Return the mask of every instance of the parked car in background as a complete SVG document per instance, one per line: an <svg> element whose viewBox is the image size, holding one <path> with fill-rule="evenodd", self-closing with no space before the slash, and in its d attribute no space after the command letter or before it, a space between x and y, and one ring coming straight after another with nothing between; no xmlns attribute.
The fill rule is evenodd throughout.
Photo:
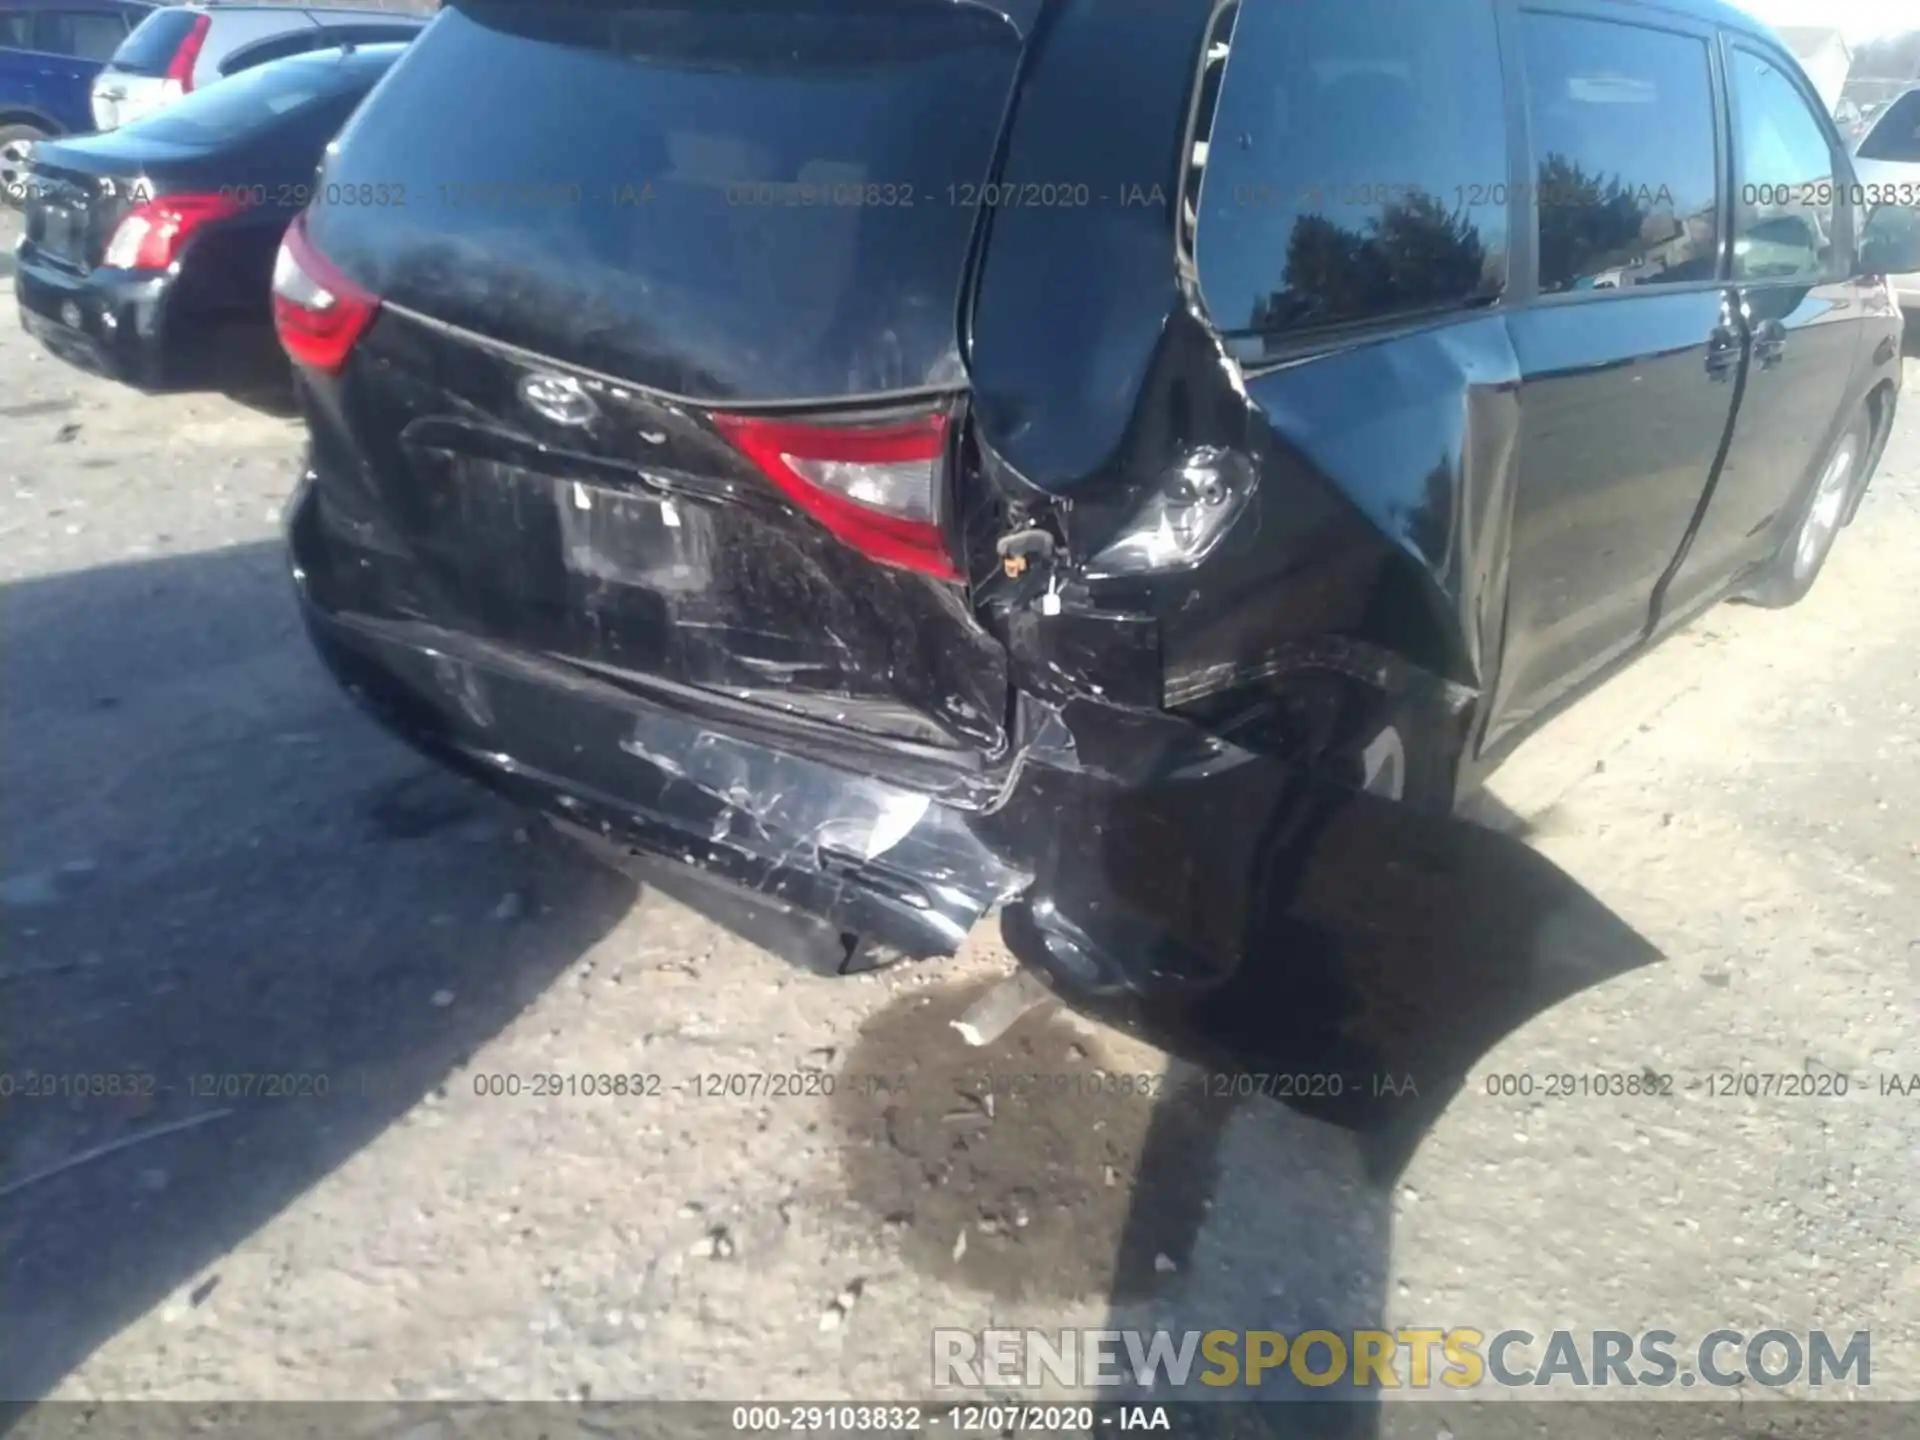
<svg viewBox="0 0 1920 1440"><path fill-rule="evenodd" d="M1853 162L1870 204L1875 200L1903 204L1915 215L1920 217L1920 85L1900 96L1881 112L1855 147ZM1911 315L1920 315L1920 272L1893 276L1893 286L1905 310Z"/></svg>
<svg viewBox="0 0 1920 1440"><path fill-rule="evenodd" d="M1850 145L1864 133L1866 125L1861 108L1850 99L1842 98L1834 108L1834 119L1843 141Z"/></svg>
<svg viewBox="0 0 1920 1440"><path fill-rule="evenodd" d="M21 322L56 355L142 388L221 383L229 377L260 378L261 359L276 360L270 309L271 276L277 247L289 221L313 198L314 175L324 147L405 47L390 44L311 53L265 64L191 95L161 112L108 133L40 143L29 162L24 237L16 256L16 285Z"/></svg>
<svg viewBox="0 0 1920 1440"><path fill-rule="evenodd" d="M168 6L151 14L124 42L92 83L91 113L96 129L107 130L145 116L214 81L272 59L333 46L406 41L418 33L426 21L379 10L276 4L225 4L193 3Z"/></svg>
<svg viewBox="0 0 1920 1440"><path fill-rule="evenodd" d="M155 7L144 0L0 0L0 199L17 204L28 148L37 140L95 128L90 107L91 85L96 75L133 30Z"/></svg>
<svg viewBox="0 0 1920 1440"><path fill-rule="evenodd" d="M291 569L312 639L342 685L412 744L601 843L692 866L899 952L942 954L999 901L1016 951L1072 994L1218 1000L1244 971L1284 1008L1285 947L1250 922L1308 790L1342 790L1370 812L1443 814L1552 713L1728 595L1783 606L1807 593L1868 483L1896 416L1902 326L1883 279L1920 245L1847 204L1854 177L1827 106L1770 31L1714 0L1593 0L1551 9L1500 0L1247 0L1224 6L1068 0L802 0L766 7L452 0L327 154L315 205L289 230L275 275L276 314L311 436L308 474L288 509Z"/></svg>

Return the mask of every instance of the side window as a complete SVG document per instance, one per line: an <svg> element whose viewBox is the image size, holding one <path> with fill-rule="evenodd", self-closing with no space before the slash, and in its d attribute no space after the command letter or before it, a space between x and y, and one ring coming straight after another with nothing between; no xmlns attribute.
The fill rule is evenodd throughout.
<svg viewBox="0 0 1920 1440"><path fill-rule="evenodd" d="M1222 76L1196 212L1194 252L1201 292L1213 322L1225 332L1274 334L1458 308L1497 297L1505 283L1507 154L1497 33L1490 3L1408 4L1406 0L1357 0L1304 4L1296 0L1241 0Z"/></svg>
<svg viewBox="0 0 1920 1440"><path fill-rule="evenodd" d="M1920 163L1920 90L1915 90L1900 98L1883 114L1856 151L1861 159L1901 163Z"/></svg>
<svg viewBox="0 0 1920 1440"><path fill-rule="evenodd" d="M1839 278L1841 258L1836 242L1835 157L1817 113L1776 62L1744 49L1733 50L1731 72L1736 135L1737 204L1735 208L1734 277L1739 280Z"/></svg>
<svg viewBox="0 0 1920 1440"><path fill-rule="evenodd" d="M1540 287L1545 294L1709 280L1716 276L1718 196L1714 108L1709 50L1703 39L1621 23L1530 12L1523 17L1527 101L1536 171L1536 193L1531 197L1538 227Z"/></svg>
<svg viewBox="0 0 1920 1440"><path fill-rule="evenodd" d="M0 48L32 49L32 37L30 31L31 13L15 11L11 12L0 12Z"/></svg>
<svg viewBox="0 0 1920 1440"><path fill-rule="evenodd" d="M117 13L79 10L55 11L41 11L35 18L36 50L101 63L109 61L127 35L126 23Z"/></svg>

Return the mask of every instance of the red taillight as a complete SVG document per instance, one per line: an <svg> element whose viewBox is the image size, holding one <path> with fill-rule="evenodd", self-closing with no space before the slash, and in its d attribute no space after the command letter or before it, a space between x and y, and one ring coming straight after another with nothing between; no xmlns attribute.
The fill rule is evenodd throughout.
<svg viewBox="0 0 1920 1440"><path fill-rule="evenodd" d="M165 73L165 79L178 82L183 93L192 91L194 87L193 73L203 49L212 24L212 17L206 14L199 14L194 19L192 27L177 47Z"/></svg>
<svg viewBox="0 0 1920 1440"><path fill-rule="evenodd" d="M130 210L118 224L108 244L103 261L106 266L120 269L163 270L170 268L191 236L204 225L239 214L244 206L231 196L212 194L180 194L157 197Z"/></svg>
<svg viewBox="0 0 1920 1440"><path fill-rule="evenodd" d="M867 425L836 425L728 414L713 415L716 426L790 498L843 541L876 561L952 580L961 580L940 524L940 492L947 449L948 417L944 413Z"/></svg>
<svg viewBox="0 0 1920 1440"><path fill-rule="evenodd" d="M284 349L295 362L334 375L343 369L352 348L371 323L380 307L378 298L352 282L318 251L308 236L304 214L288 229L277 258L273 277L272 300L276 330Z"/></svg>

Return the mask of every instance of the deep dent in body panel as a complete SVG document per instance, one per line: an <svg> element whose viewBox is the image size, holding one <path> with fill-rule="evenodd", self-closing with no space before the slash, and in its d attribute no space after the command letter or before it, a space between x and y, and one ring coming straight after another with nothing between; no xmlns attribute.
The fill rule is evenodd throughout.
<svg viewBox="0 0 1920 1440"><path fill-rule="evenodd" d="M1035 567L1024 584L989 580L971 604L957 589L861 574L864 615L836 612L837 585L822 580L814 597L795 575L834 561L779 530L728 546L692 538L714 503L756 504L755 486L733 487L685 411L663 398L571 372L621 428L592 455L516 413L511 382L540 357L460 351L461 390L495 397L490 405L461 404L462 434L427 434L451 389L431 382L435 356L389 373L412 418L403 442L515 471L512 444L533 450L561 493L556 520L567 579L587 584L600 674L618 677L614 597L637 581L665 604L663 643L712 661L701 681L736 697L795 662L764 623L769 614L803 617L816 655L852 654L836 632L843 623L876 621L886 641L842 692L924 657L941 719L973 738L1018 716L994 769L943 794L729 738L726 732L638 707L605 748L660 777L660 813L697 799L709 845L734 847L774 866L897 882L906 907L937 906L953 939L998 903L1019 896L1048 902L1037 848L1103 844L1131 825L1164 823L1121 802L1144 787L1201 785L1226 805L1246 774L1297 767L1298 756L1210 734L1205 716L1168 714L1166 705L1283 696L1298 677L1337 672L1391 695L1396 683L1433 690L1454 713L1471 701L1481 646L1459 632L1462 615L1488 624L1478 591L1503 502L1481 482L1510 448L1512 400L1494 401L1512 368L1497 319L1469 322L1486 346L1430 331L1411 360L1394 346L1333 353L1248 376L1167 265L1166 216L1126 214L1108 244L1082 245L1091 214L996 213L995 228L1061 233L1000 246L983 270L971 355L974 439L1013 508L1058 532L1058 564ZM1253 500L1220 550L1189 575L1145 583L1089 583L1080 571L1181 453L1199 444L1247 456L1258 471ZM935 613L1003 646L1019 695L1010 705L939 655L923 657ZM1405 607L1450 621L1412 663L1395 628ZM1050 158L1014 144L1003 180L1046 179ZM1148 948L1118 965L1143 989L1168 971ZM746 623L734 624L713 578L733 561ZM1036 330L1028 297L1065 286L1055 321ZM706 594L677 590L674 566L707 566ZM875 697L844 692L833 720L858 720ZM1313 397L1329 393L1349 414L1330 426ZM447 595L448 618L479 631L460 595ZM1114 117L1121 131L1167 127L1145 114ZM399 352L433 345L403 328L388 337ZM1394 428L1419 432L1396 448L1367 442ZM680 524L644 522L672 495ZM1184 87L1125 105L1184 104ZM553 654L549 671L573 673L579 658ZM1200 929L1225 934L1235 927L1217 915Z"/></svg>

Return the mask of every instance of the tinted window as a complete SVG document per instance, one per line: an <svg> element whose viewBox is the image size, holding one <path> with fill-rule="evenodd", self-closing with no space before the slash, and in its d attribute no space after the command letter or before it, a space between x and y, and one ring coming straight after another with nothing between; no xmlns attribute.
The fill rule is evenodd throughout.
<svg viewBox="0 0 1920 1440"><path fill-rule="evenodd" d="M166 8L154 11L131 32L111 57L116 68L138 74L163 75L180 45L193 30L197 17L192 11Z"/></svg>
<svg viewBox="0 0 1920 1440"><path fill-rule="evenodd" d="M1539 14L1523 15L1526 88L1536 166L1534 205L1538 225L1540 286L1544 294L1703 280L1716 276L1717 222L1716 148L1709 54L1706 42L1687 36L1608 22Z"/></svg>
<svg viewBox="0 0 1920 1440"><path fill-rule="evenodd" d="M1734 276L1739 279L1817 279L1835 272L1834 154L1817 114L1777 64L1745 50L1734 50L1731 70L1736 120L1737 203L1735 209Z"/></svg>
<svg viewBox="0 0 1920 1440"><path fill-rule="evenodd" d="M295 32L237 49L220 61L218 69L222 75L232 75L268 62L319 49L324 43L318 33Z"/></svg>
<svg viewBox="0 0 1920 1440"><path fill-rule="evenodd" d="M108 61L127 37L126 25L117 13L85 11L43 11L35 17L35 49L101 63Z"/></svg>
<svg viewBox="0 0 1920 1440"><path fill-rule="evenodd" d="M1496 30L1490 6L1360 0L1307 4L1294 0L1242 0L1220 89L1198 202L1195 258L1207 307L1221 330L1271 332L1367 321L1455 306L1497 294L1504 281L1506 151Z"/></svg>
<svg viewBox="0 0 1920 1440"><path fill-rule="evenodd" d="M361 66L348 66L336 56L290 59L251 70L194 92L126 128L141 135L172 142L195 144L222 139L305 111L351 89L364 93L376 77Z"/></svg>
<svg viewBox="0 0 1920 1440"><path fill-rule="evenodd" d="M25 49L31 48L30 15L20 12L0 13L0 47Z"/></svg>
<svg viewBox="0 0 1920 1440"><path fill-rule="evenodd" d="M403 43L412 39L418 32L418 27L373 24L357 26L331 26L290 33L244 46L234 51L221 61L219 68L222 75L230 75L274 60L317 50L382 43Z"/></svg>
<svg viewBox="0 0 1920 1440"><path fill-rule="evenodd" d="M979 6L788 1L743 20L739 6L560 5L548 0L465 0L443 9L344 133L327 169L328 194L404 194L404 212L328 202L314 212L314 239L338 265L391 300L528 348L686 394L789 398L872 393L960 381L957 309L975 222L1021 50L1016 34Z"/></svg>
<svg viewBox="0 0 1920 1440"><path fill-rule="evenodd" d="M1857 154L1864 159L1904 163L1920 163L1920 90L1906 95L1887 110L1858 149Z"/></svg>

